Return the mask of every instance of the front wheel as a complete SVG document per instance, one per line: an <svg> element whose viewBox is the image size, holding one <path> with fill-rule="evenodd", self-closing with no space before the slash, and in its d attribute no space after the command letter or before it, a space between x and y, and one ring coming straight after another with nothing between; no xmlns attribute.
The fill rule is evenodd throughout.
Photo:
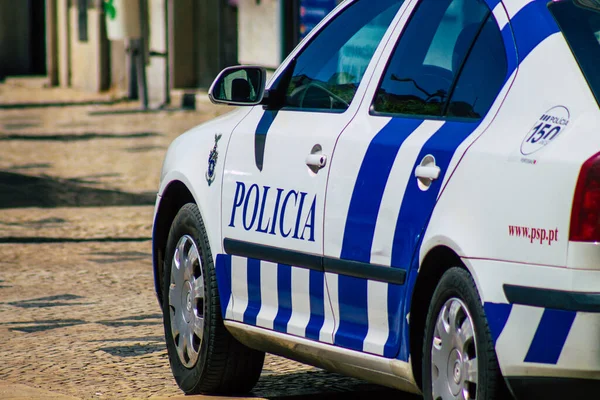
<svg viewBox="0 0 600 400"><path fill-rule="evenodd" d="M444 273L434 293L428 312L425 329L425 338L423 348L423 366L422 370L424 399L429 400L469 399L478 400L490 400L500 398L503 387L503 381L498 364L490 332L476 287L470 274L465 269L454 267Z"/></svg>
<svg viewBox="0 0 600 400"><path fill-rule="evenodd" d="M181 208L174 220L169 233L166 250L163 281L163 317L166 343L172 372L179 387L187 394L242 394L250 391L259 378L262 368L265 354L242 345L227 331L223 323L214 265L204 224L197 206L190 203Z"/></svg>

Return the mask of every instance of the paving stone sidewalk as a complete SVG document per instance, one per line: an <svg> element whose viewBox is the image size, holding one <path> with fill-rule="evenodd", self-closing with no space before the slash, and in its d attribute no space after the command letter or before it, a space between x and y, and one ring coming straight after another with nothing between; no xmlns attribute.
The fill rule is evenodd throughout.
<svg viewBox="0 0 600 400"><path fill-rule="evenodd" d="M40 80L16 80L0 84L0 398L15 398L22 389L25 398L63 395L81 399L172 397L181 395L171 375L165 350L161 314L153 289L150 240L154 199L163 156L169 144L179 133L228 110L200 101L196 111L170 110L140 113L138 104L130 102L101 103L108 98L81 95L70 102L85 101L85 105L48 106L47 102L55 98L69 104L73 92L44 88ZM257 397L280 398L318 393L335 398L335 393L362 397L375 391L379 398L389 392L363 382L269 355L260 381L253 393ZM31 104L27 107L2 107L2 104Z"/></svg>

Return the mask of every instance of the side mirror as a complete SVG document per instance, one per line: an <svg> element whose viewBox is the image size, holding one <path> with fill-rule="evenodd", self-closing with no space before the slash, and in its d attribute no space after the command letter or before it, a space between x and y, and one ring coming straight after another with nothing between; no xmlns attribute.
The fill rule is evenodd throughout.
<svg viewBox="0 0 600 400"><path fill-rule="evenodd" d="M211 101L216 104L222 104L242 106L252 106L261 104L265 93L266 79L266 71L264 68L255 66L235 66L224 69L218 76L213 83L208 93Z"/></svg>

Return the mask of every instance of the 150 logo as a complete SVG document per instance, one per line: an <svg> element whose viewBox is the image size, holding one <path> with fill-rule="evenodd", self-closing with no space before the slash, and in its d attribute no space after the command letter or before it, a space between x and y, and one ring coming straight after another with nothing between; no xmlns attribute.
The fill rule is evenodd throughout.
<svg viewBox="0 0 600 400"><path fill-rule="evenodd" d="M567 127L570 121L570 112L565 106L556 106L544 113L534 125L521 144L521 153L524 155L528 155L534 153L549 144L559 136Z"/></svg>

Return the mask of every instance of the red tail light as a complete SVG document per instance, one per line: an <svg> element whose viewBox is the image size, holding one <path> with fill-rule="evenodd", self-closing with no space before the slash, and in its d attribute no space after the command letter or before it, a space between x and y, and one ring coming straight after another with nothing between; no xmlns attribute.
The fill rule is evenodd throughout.
<svg viewBox="0 0 600 400"><path fill-rule="evenodd" d="M571 217L570 235L569 240L583 242L600 242L600 152L586 161L583 165L580 172L575 192Z"/></svg>

